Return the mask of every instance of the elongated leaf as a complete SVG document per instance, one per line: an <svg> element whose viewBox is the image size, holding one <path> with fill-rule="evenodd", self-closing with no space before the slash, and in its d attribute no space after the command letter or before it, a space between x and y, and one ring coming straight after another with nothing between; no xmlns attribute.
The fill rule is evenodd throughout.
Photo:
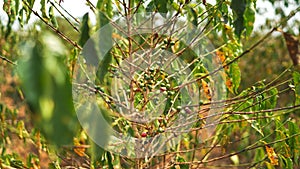
<svg viewBox="0 0 300 169"><path fill-rule="evenodd" d="M27 5L22 5L25 7L26 11L26 16L27 20L26 18L26 22L27 24L29 20L32 12L30 9L28 9ZM28 0L24 3L27 3L32 10L33 8L33 7L35 0Z"/></svg>
<svg viewBox="0 0 300 169"><path fill-rule="evenodd" d="M82 23L81 27L80 31L81 29L81 33L80 38L78 44L81 46L83 46L87 41L90 37L90 30L89 21L89 17L88 13L85 13L84 15L81 23Z"/></svg>
<svg viewBox="0 0 300 169"><path fill-rule="evenodd" d="M100 24L101 27L105 26L99 33L99 37L98 35L99 40L98 43L100 48L99 48L101 59L99 64L99 68L97 74L98 79L99 77L100 82L104 82L104 78L108 71L109 65L110 64L112 60L112 56L110 52L110 50L112 46L112 30L110 25L106 25L109 23L109 19L107 16L100 12L99 14ZM106 51L109 50L108 52Z"/></svg>
<svg viewBox="0 0 300 169"><path fill-rule="evenodd" d="M244 22L244 14L246 7L246 0L232 0L231 5L231 9L234 11L236 18L233 24L235 29L235 33L239 39L241 35L243 30L245 29Z"/></svg>
<svg viewBox="0 0 300 169"><path fill-rule="evenodd" d="M241 74L240 69L238 65L238 63L234 63L230 65L229 68L229 72L228 76L230 77L232 84L231 90L235 93L239 92L237 90L240 84L241 80Z"/></svg>
<svg viewBox="0 0 300 169"><path fill-rule="evenodd" d="M58 24L56 18L56 16L54 14L54 9L53 8L55 7L51 6L49 9L49 14L50 20L52 24L55 28L58 28Z"/></svg>
<svg viewBox="0 0 300 169"><path fill-rule="evenodd" d="M246 9L244 15L244 25L246 29L246 35L248 38L251 34L253 30L255 19L255 2L251 1L247 3Z"/></svg>
<svg viewBox="0 0 300 169"><path fill-rule="evenodd" d="M12 26L16 18L16 5L15 1L5 0L3 5L3 9L9 17L8 19L9 19L7 24L7 28L5 36L5 38L7 38L11 32L12 28Z"/></svg>
<svg viewBox="0 0 300 169"><path fill-rule="evenodd" d="M40 3L41 6L40 11L42 12L42 16L44 19L48 19L48 17L46 13L46 0L41 0Z"/></svg>
<svg viewBox="0 0 300 169"><path fill-rule="evenodd" d="M293 71L293 81L294 85L295 99L295 105L296 105L300 104L300 73L295 71L294 73Z"/></svg>
<svg viewBox="0 0 300 169"><path fill-rule="evenodd" d="M292 35L288 33L284 32L283 33L286 43L287 49L288 49L290 57L292 60L294 65L298 65L299 63L299 56L296 55L299 55L299 51L298 47L299 43L299 39L298 39Z"/></svg>
<svg viewBox="0 0 300 169"><path fill-rule="evenodd" d="M267 154L268 157L272 165L278 165L279 164L278 161L278 157L273 148L267 145L268 146L265 146Z"/></svg>
<svg viewBox="0 0 300 169"><path fill-rule="evenodd" d="M198 23L198 16L196 11L194 11L196 10L192 8L194 7L189 7L189 15L188 15L190 22L194 24L196 27Z"/></svg>
<svg viewBox="0 0 300 169"><path fill-rule="evenodd" d="M111 0L98 0L96 7L99 11L100 12L104 13L105 14L110 18L112 18L113 14L113 4ZM134 4L132 3L131 3L132 5Z"/></svg>
<svg viewBox="0 0 300 169"><path fill-rule="evenodd" d="M19 12L18 16L18 20L21 27L25 26L24 25L24 13L25 9L23 7Z"/></svg>
<svg viewBox="0 0 300 169"><path fill-rule="evenodd" d="M288 144L292 152L292 156L293 156L295 162L299 164L300 148L300 139L298 135L297 137L293 137L288 140ZM289 121L288 124L289 134L290 136L295 135L300 133L300 130L298 125L294 122Z"/></svg>
<svg viewBox="0 0 300 169"><path fill-rule="evenodd" d="M49 142L58 146L66 144L71 144L78 128L77 119L73 106L71 84L64 61L65 55L65 49L63 44L51 34L46 33L41 38L39 42L27 42L22 46L23 56L24 60L21 60L17 70L22 81L22 87L27 101L32 111L32 117L36 127L38 127Z"/></svg>

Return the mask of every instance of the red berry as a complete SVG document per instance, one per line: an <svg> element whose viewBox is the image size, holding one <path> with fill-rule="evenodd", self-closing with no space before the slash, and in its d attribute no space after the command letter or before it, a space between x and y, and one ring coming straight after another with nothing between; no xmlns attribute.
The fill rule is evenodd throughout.
<svg viewBox="0 0 300 169"><path fill-rule="evenodd" d="M141 137L146 137L147 135L147 133L146 132L142 132L141 135Z"/></svg>

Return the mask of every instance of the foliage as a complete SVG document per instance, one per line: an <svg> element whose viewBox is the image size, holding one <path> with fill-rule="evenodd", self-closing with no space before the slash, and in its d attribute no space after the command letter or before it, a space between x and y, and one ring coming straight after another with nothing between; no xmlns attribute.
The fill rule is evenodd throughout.
<svg viewBox="0 0 300 169"><path fill-rule="evenodd" d="M254 32L255 15L260 9L254 0L217 0L216 5L202 0L194 0L138 1L98 0L97 4L86 1L92 12L84 14L80 21L64 10L61 1L5 0L3 7L9 19L6 25L1 21L0 52L4 75L0 79L3 83L0 92L0 129L2 137L0 139L0 168L33 168L45 165L51 168L77 167L94 168L199 168L204 167L299 168L300 138L299 120L300 76L297 60L299 38L295 34L293 27L297 28L297 22L290 25L290 21L300 9L299 7L286 15L275 1L269 1L276 7L276 14L280 14L280 19L270 25L268 20L262 34ZM80 128L75 111L82 106L77 102L87 100L91 97L96 98L96 107L91 103L80 109L84 112L88 109L100 109L104 118L113 129L128 137L134 137L142 140L161 134L176 132L171 125L181 118L193 118L191 127L174 146L169 146L166 152L143 158L131 158L110 152L96 144L90 132L97 136L101 135L105 144L109 144L107 133L110 129L104 124L96 123L90 131ZM115 30L109 23L119 17L128 16L123 24L141 25L143 19L138 17L132 24L129 16L147 12L150 16L162 12L162 18L167 19L171 16L184 16L186 27L197 30L191 34L182 34L178 31L170 36L162 35L155 32L133 35L127 30ZM175 59L170 63L176 71L173 75L158 64L136 72L126 89L126 81L113 81L122 75L121 66L129 62L128 66L132 71L133 58L142 48L143 52L164 50L181 59L185 65ZM122 98L126 97L135 109L152 114L153 121L140 124L127 118L117 106L122 104ZM193 51L190 45L179 40L184 35L187 39L206 40L202 35L210 39L217 49L204 48L203 52ZM34 149L29 150L25 158L9 149L9 142L20 139L25 145L34 142ZM97 67L95 79L89 80L90 70L78 78L76 72L81 69L86 69L85 64ZM190 90L199 95L199 103L193 107L182 107L182 103L188 104ZM78 86L78 94L83 90L90 94L73 101L72 91ZM116 147L128 152L136 148L141 155L146 148L130 147ZM115 94L111 87L117 82L121 91ZM167 99L155 101L156 91ZM28 24L29 19L35 15L39 20L32 24ZM214 78L224 83L224 88L220 88ZM74 83L76 78L85 80L83 84ZM91 14L97 18L96 24L90 21ZM41 7L36 11L33 3L39 3ZM162 110L162 114L156 117L155 110ZM189 75L181 76L187 69L191 70ZM20 24L19 28L15 31L12 24ZM97 116L90 115L89 119L97 121ZM214 63L219 63L220 67L209 67ZM151 52L145 59L153 60ZM226 97L218 95L226 90ZM52 158L43 159L43 153ZM208 132L211 127L216 127L212 133ZM289 1L285 0L284 5L289 7ZM292 2L299 5L299 0ZM70 164L66 159L73 159ZM167 25L161 29L169 29ZM268 72L262 75L258 72ZM288 54L293 60L288 59Z"/></svg>

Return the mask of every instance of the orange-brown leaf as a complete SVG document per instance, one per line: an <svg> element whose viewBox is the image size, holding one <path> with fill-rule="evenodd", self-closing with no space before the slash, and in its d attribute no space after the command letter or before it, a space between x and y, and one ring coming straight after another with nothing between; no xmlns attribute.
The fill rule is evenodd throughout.
<svg viewBox="0 0 300 169"><path fill-rule="evenodd" d="M74 148L73 149L75 153L81 157L83 157L85 154L85 150L87 149L83 146L82 145L78 139L76 138L75 137L73 141L74 143Z"/></svg>
<svg viewBox="0 0 300 169"><path fill-rule="evenodd" d="M272 165L278 165L278 159L277 155L272 147L271 147L267 145L268 146L265 146L267 153L269 159Z"/></svg>
<svg viewBox="0 0 300 169"><path fill-rule="evenodd" d="M202 82L203 92L204 90L205 95L208 100L211 100L211 94L210 89L207 82L205 80L201 80Z"/></svg>
<svg viewBox="0 0 300 169"><path fill-rule="evenodd" d="M298 65L299 63L299 57L297 56L299 53L298 44L299 46L299 39L298 39L292 35L288 33L284 32L283 33L286 43L287 48L289 52L289 54L292 60L294 65Z"/></svg>
<svg viewBox="0 0 300 169"><path fill-rule="evenodd" d="M230 78L228 76L226 79L226 85L229 90L233 90L232 89L233 85L232 87L232 82Z"/></svg>
<svg viewBox="0 0 300 169"><path fill-rule="evenodd" d="M224 63L226 58L224 54L225 53L219 50L218 51L217 49L216 54L221 62Z"/></svg>

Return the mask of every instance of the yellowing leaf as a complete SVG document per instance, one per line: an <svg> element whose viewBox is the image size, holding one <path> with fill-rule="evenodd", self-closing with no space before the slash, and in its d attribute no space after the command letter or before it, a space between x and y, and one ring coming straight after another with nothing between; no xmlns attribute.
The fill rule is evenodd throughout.
<svg viewBox="0 0 300 169"><path fill-rule="evenodd" d="M267 153L269 159L272 165L278 165L278 157L273 148L267 145L268 146L265 146Z"/></svg>
<svg viewBox="0 0 300 169"><path fill-rule="evenodd" d="M202 82L203 92L204 90L205 95L208 100L211 100L211 94L210 89L207 82L205 80L201 80Z"/></svg>
<svg viewBox="0 0 300 169"><path fill-rule="evenodd" d="M233 87L231 79L228 77L226 79L226 86L232 93L233 91Z"/></svg>
<svg viewBox="0 0 300 169"><path fill-rule="evenodd" d="M74 149L73 149L76 154L82 157L85 156L85 151L86 149L82 144L77 138L74 138L73 143L74 141Z"/></svg>
<svg viewBox="0 0 300 169"><path fill-rule="evenodd" d="M226 58L224 54L225 53L219 50L217 50L216 53L217 56L222 63L223 64L224 63Z"/></svg>

